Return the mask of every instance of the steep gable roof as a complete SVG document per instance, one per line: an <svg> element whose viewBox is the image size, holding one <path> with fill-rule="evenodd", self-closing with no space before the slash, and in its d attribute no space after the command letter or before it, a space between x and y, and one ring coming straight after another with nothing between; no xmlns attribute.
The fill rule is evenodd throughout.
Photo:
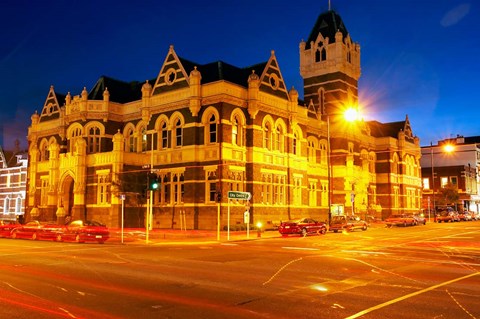
<svg viewBox="0 0 480 319"><path fill-rule="evenodd" d="M273 50L272 49L270 58L267 63L260 78L260 90L277 96L288 100L289 98L285 83L283 78L276 58Z"/></svg>
<svg viewBox="0 0 480 319"><path fill-rule="evenodd" d="M45 102L42 111L40 115L40 122L47 120L55 119L59 118L60 112L60 107L65 104L65 95L61 94L55 93L53 85L51 86Z"/></svg>
<svg viewBox="0 0 480 319"><path fill-rule="evenodd" d="M339 14L332 10L330 10L321 14L320 14L310 34L306 43L306 49L311 49L311 42L316 42L317 39L320 33L323 38L329 38L329 43L333 43L336 41L335 36L336 32L339 31L343 34L343 39L349 34Z"/></svg>
<svg viewBox="0 0 480 319"><path fill-rule="evenodd" d="M194 63L184 60L180 60L175 51L174 50L173 45L171 45L168 53L158 75L154 85L152 95L160 94L160 93L178 89L181 88L185 88L189 86L189 79L188 74L183 65L189 66Z"/></svg>

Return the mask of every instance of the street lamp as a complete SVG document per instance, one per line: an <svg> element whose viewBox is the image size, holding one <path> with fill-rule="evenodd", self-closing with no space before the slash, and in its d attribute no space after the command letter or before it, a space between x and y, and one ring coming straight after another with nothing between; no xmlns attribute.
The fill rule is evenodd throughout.
<svg viewBox="0 0 480 319"><path fill-rule="evenodd" d="M431 164L432 184L432 203L433 209L434 215L436 211L435 192L435 184L434 165L434 159L433 144L431 141L430 146L431 153L430 151L431 159ZM452 153L453 152L455 148L454 146L450 144L446 144L443 148L444 152L448 153ZM430 220L430 210L429 212L429 222Z"/></svg>
<svg viewBox="0 0 480 319"><path fill-rule="evenodd" d="M331 159L332 155L331 146L330 123L330 118L329 114L326 114L327 126L327 169L328 191L328 222L330 225L332 214L332 194L333 190L332 179L332 164ZM350 108L346 109L343 115L345 120L348 122L353 122L357 120L359 115L357 109L353 107L348 107ZM352 207L353 210L353 204Z"/></svg>
<svg viewBox="0 0 480 319"><path fill-rule="evenodd" d="M331 213L332 197L332 183L331 179L332 171L331 173L332 168L331 159L331 150L330 129L330 120L328 114L327 116L327 169L328 191L328 224L330 225L331 221L331 217L332 211Z"/></svg>

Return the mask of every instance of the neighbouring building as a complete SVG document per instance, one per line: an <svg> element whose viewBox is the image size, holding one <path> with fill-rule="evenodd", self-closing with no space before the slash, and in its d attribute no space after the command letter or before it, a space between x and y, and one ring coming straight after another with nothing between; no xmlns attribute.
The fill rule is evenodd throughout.
<svg viewBox="0 0 480 319"><path fill-rule="evenodd" d="M423 198L422 207L426 210L431 210L435 207L449 205L453 206L460 211L467 210L476 212L480 212L480 178L479 174L480 162L480 136L464 137L459 135L455 138L450 138L438 141L437 145L423 146L421 162L423 183ZM447 198L442 197L442 190L449 184L457 190L459 197L457 201L452 202ZM450 146L449 150L446 146Z"/></svg>
<svg viewBox="0 0 480 319"><path fill-rule="evenodd" d="M249 67L239 67L220 61L201 65L182 58L171 45L156 77L144 82L123 82L103 75L89 92L86 88L78 95L60 94L51 86L41 113L33 113L28 133L30 161L27 218L55 220L62 223L65 218L96 219L110 226L119 226L123 215L127 226L144 226L147 207L151 207L153 228L215 229L219 227L244 225L244 211L249 210L250 223L260 221L267 224L303 216L326 220L333 214L370 214L380 218L396 213L418 211L421 204L420 147L418 138L414 135L407 116L401 121L390 123L359 120L347 123L343 116L346 108L358 109L358 80L360 76L360 45L353 41L340 16L330 9L319 16L307 40L300 43L300 73L304 81L304 101L300 100L297 90L287 86L274 51L263 61ZM145 192L148 171L158 177L159 189L151 192L153 196L150 206L149 192ZM228 191L249 192L252 196L249 202L228 199Z"/></svg>
<svg viewBox="0 0 480 319"><path fill-rule="evenodd" d="M0 146L0 220L22 220L25 212L25 205L27 178L27 151L19 151L18 146L15 151L4 151Z"/></svg>

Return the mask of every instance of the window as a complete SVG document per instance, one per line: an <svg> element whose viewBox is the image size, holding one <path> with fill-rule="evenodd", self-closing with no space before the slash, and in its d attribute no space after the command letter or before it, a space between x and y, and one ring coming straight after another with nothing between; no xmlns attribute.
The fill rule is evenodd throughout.
<svg viewBox="0 0 480 319"><path fill-rule="evenodd" d="M209 143L216 143L217 141L217 121L214 114L212 114L209 120L208 126L209 128Z"/></svg>
<svg viewBox="0 0 480 319"><path fill-rule="evenodd" d="M399 189L398 187L394 187L394 194L393 203L393 207L398 208L400 206L399 199Z"/></svg>
<svg viewBox="0 0 480 319"><path fill-rule="evenodd" d="M88 129L87 144L87 152L89 153L93 153L100 152L101 150L101 142L100 144L101 139L101 135L100 128L96 127L97 126L93 126Z"/></svg>
<svg viewBox="0 0 480 319"><path fill-rule="evenodd" d="M423 188L426 189L430 189L430 183L429 178L423 178Z"/></svg>
<svg viewBox="0 0 480 319"><path fill-rule="evenodd" d="M284 152L284 134L283 129L279 124L276 128L275 141L275 150L279 151L280 152Z"/></svg>
<svg viewBox="0 0 480 319"><path fill-rule="evenodd" d="M315 62L319 62L327 60L326 59L326 50L323 42L319 42L318 45L318 47L315 53Z"/></svg>
<svg viewBox="0 0 480 319"><path fill-rule="evenodd" d="M77 151L75 147L76 147L76 141L82 137L82 128L78 127L74 129L73 129L70 136L70 142L69 146L70 148L69 150L71 154L72 154Z"/></svg>
<svg viewBox="0 0 480 319"><path fill-rule="evenodd" d="M161 199L160 197L161 204L166 205L171 203L170 192L171 194L170 175L171 174L165 174L162 179L163 181L161 184Z"/></svg>
<svg viewBox="0 0 480 319"><path fill-rule="evenodd" d="M315 143L313 140L309 140L308 143L308 160L311 164L315 164L316 162L316 154Z"/></svg>
<svg viewBox="0 0 480 319"><path fill-rule="evenodd" d="M142 127L140 131L141 133L141 148L142 152L143 152L147 151L148 139L147 134L146 127Z"/></svg>
<svg viewBox="0 0 480 319"><path fill-rule="evenodd" d="M108 175L106 174L100 174L102 175L98 175L97 190L97 204L107 204L108 202L108 194L109 184Z"/></svg>
<svg viewBox="0 0 480 319"><path fill-rule="evenodd" d="M9 197L6 197L4 201L4 214L8 214L9 212L9 201L10 201Z"/></svg>
<svg viewBox="0 0 480 319"><path fill-rule="evenodd" d="M316 181L313 180L309 182L309 203L310 207L314 207L317 206L317 185Z"/></svg>
<svg viewBox="0 0 480 319"><path fill-rule="evenodd" d="M177 147L181 147L183 143L183 131L182 124L180 119L176 119L174 127L175 133L173 139L174 137L174 146Z"/></svg>
<svg viewBox="0 0 480 319"><path fill-rule="evenodd" d="M441 182L441 187L444 188L448 183L448 177L442 177L440 178Z"/></svg>
<svg viewBox="0 0 480 319"><path fill-rule="evenodd" d="M126 147L125 147L127 152L136 152L136 140L135 136L134 131L133 129L129 129L126 136Z"/></svg>
<svg viewBox="0 0 480 319"><path fill-rule="evenodd" d="M168 131L167 124L166 122L162 122L160 125L161 135L161 141L160 146L161 144L161 149L167 149L168 147Z"/></svg>
<svg viewBox="0 0 480 319"><path fill-rule="evenodd" d="M298 206L302 204L302 200L301 195L302 195L301 191L302 179L303 178L297 177L294 178L293 198L293 203Z"/></svg>
<svg viewBox="0 0 480 319"><path fill-rule="evenodd" d="M452 176L451 178L450 176L450 183L455 186L457 185L457 178L456 176Z"/></svg>
<svg viewBox="0 0 480 319"><path fill-rule="evenodd" d="M263 131L264 137L263 135L264 143L264 148L271 150L272 147L271 142L272 144L271 138L272 140L272 128L270 123L268 122L266 122L264 126L264 133Z"/></svg>
<svg viewBox="0 0 480 319"><path fill-rule="evenodd" d="M272 193L271 186L272 188L272 175L270 174L263 174L262 179L262 193L261 195L263 204L268 204L272 203L271 195Z"/></svg>
<svg viewBox="0 0 480 319"><path fill-rule="evenodd" d="M206 171L206 184L207 202L211 203L216 201L217 186L218 178L217 180L216 170L211 170L213 171Z"/></svg>
<svg viewBox="0 0 480 319"><path fill-rule="evenodd" d="M22 211L22 199L21 197L17 197L16 202L15 212L16 214L20 214Z"/></svg>
<svg viewBox="0 0 480 319"><path fill-rule="evenodd" d="M238 146L245 146L245 137L244 135L245 133L243 125L244 121L242 119L239 114L235 114L232 119L232 144Z"/></svg>
<svg viewBox="0 0 480 319"><path fill-rule="evenodd" d="M183 203L184 191L184 177L182 173L173 173L172 181L173 195L173 202L178 204L179 203Z"/></svg>
<svg viewBox="0 0 480 319"><path fill-rule="evenodd" d="M44 139L41 143L40 150L40 161L45 161L49 160L49 149L48 151L49 146L47 141L45 140Z"/></svg>

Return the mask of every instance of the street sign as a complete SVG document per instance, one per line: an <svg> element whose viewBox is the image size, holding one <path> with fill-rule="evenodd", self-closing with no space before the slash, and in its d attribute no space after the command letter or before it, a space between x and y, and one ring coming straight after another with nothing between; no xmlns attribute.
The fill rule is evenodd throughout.
<svg viewBox="0 0 480 319"><path fill-rule="evenodd" d="M246 200L250 200L251 198L251 193L249 192L231 191L228 192L228 197L229 199Z"/></svg>

